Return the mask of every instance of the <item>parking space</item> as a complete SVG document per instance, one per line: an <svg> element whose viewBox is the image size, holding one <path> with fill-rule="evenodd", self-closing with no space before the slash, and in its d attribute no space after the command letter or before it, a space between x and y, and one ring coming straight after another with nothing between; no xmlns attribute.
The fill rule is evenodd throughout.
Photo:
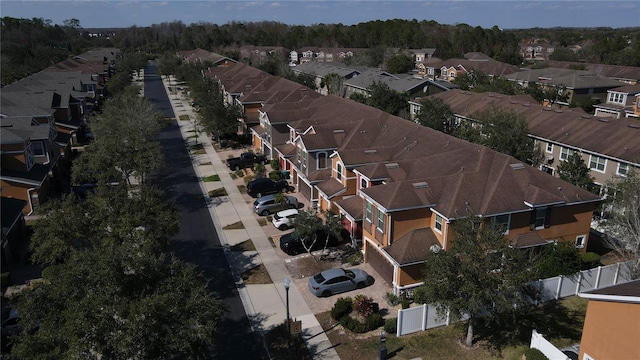
<svg viewBox="0 0 640 360"><path fill-rule="evenodd" d="M322 250L314 252L314 257L306 253L294 256L287 255L279 247L279 238L283 235L293 231L293 229L282 231L274 227L270 221L271 217L254 214L257 219L263 219L267 221L262 228L266 236L272 238L276 252L282 259L286 266L294 284L297 286L305 301L314 314L332 310L331 309L339 297L353 297L359 294L364 294L373 298L379 305L381 310L386 311L391 318L397 316L397 308L390 308L385 299L385 295L392 288L373 269L369 264L361 264L353 267L346 261L344 256L346 246L342 249L323 256ZM359 268L365 270L374 280L373 284L363 289L350 291L325 298L319 298L311 294L307 287L309 277L327 269L336 267L351 268ZM221 159L237 156L241 153L247 151L247 147L239 149L229 149L217 150ZM296 191L288 194L296 197L303 205L299 210L309 210L309 200ZM255 199L243 192L243 198L248 206L251 207ZM241 186L246 184L244 177L239 177L233 180L236 186ZM272 168L267 164L267 174ZM245 170L245 173L250 173L250 170Z"/></svg>

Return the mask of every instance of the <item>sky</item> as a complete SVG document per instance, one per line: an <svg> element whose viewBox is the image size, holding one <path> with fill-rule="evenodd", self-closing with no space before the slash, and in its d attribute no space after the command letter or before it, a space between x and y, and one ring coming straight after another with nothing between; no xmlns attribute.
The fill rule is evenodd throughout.
<svg viewBox="0 0 640 360"><path fill-rule="evenodd" d="M305 0L249 1L242 0L228 1L211 0L207 1L183 0L156 1L150 0L127 1L121 0L81 0L67 1L45 0L0 0L0 16L19 18L41 18L51 20L53 24L63 25L64 20L76 18L83 28L120 28L134 26L142 27L164 22L181 21L187 25L200 22L222 25L232 21L243 22L273 21L290 25L337 24L349 25L376 20L399 19L433 20L444 25L466 24L486 28L497 26L502 29L568 27L606 27L619 28L640 26L640 1L585 0L579 1L557 0L546 0L474 1L470 0L398 1L309 1Z"/></svg>

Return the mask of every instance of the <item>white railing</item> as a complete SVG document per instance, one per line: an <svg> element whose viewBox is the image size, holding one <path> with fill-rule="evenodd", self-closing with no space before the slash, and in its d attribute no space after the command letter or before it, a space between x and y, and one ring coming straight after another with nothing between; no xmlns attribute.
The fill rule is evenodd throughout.
<svg viewBox="0 0 640 360"><path fill-rule="evenodd" d="M536 281L533 284L541 290L542 302L554 300L575 295L582 292L628 282L632 280L630 274L630 262L625 262L604 266L582 271L573 275L567 276L560 276ZM449 325L450 321L449 316L438 316L436 306L424 304L424 305L412 308L399 310L397 321L397 336L400 336L437 327Z"/></svg>

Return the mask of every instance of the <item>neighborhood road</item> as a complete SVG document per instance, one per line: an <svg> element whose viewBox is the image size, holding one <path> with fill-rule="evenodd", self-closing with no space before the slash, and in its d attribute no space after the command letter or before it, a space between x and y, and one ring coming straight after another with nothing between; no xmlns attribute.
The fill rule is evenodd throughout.
<svg viewBox="0 0 640 360"><path fill-rule="evenodd" d="M199 270L210 282L210 288L216 292L227 308L228 312L219 325L219 329L210 359L267 359L266 352L259 337L252 330L238 292L212 219L177 123L173 121L157 137L163 149L166 167L154 182L164 191L166 200L174 204L181 212L181 224L179 233L174 237L170 250L183 261L197 265ZM173 110L160 76L156 72L156 64L152 61L145 70L144 81L144 93L151 103L168 117L175 117Z"/></svg>

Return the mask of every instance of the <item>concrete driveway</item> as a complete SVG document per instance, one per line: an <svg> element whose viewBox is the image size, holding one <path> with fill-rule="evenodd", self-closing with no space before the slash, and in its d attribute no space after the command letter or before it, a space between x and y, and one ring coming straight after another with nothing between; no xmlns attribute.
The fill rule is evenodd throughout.
<svg viewBox="0 0 640 360"><path fill-rule="evenodd" d="M278 241L281 235L294 230L281 231L274 227L268 220L266 225L262 226L265 235L272 238L277 254L281 257L291 276L293 281L300 290L305 301L314 314L330 311L339 297L353 297L359 294L364 294L373 298L378 303L381 310L386 311L385 318L397 317L398 306L392 308L386 301L385 294L391 291L391 286L385 282L369 264L363 264L352 266L347 263L336 254L331 258L316 260L308 254L303 254L291 256L280 250ZM352 268L361 268L374 278L374 283L364 289L355 290L335 295L325 298L319 298L311 294L307 288L308 278L324 270L335 267ZM244 149L229 149L218 151L220 158L224 159L230 156L237 156L248 149ZM295 196L303 205L302 210L309 210L309 201L299 193L294 192L289 194ZM243 197L250 208L253 203L254 199L244 192ZM238 178L233 181L239 186L246 184L244 178ZM270 219L270 217L265 217L254 214L257 219ZM316 258L320 258L321 252L314 252ZM272 169L267 164L267 173Z"/></svg>

